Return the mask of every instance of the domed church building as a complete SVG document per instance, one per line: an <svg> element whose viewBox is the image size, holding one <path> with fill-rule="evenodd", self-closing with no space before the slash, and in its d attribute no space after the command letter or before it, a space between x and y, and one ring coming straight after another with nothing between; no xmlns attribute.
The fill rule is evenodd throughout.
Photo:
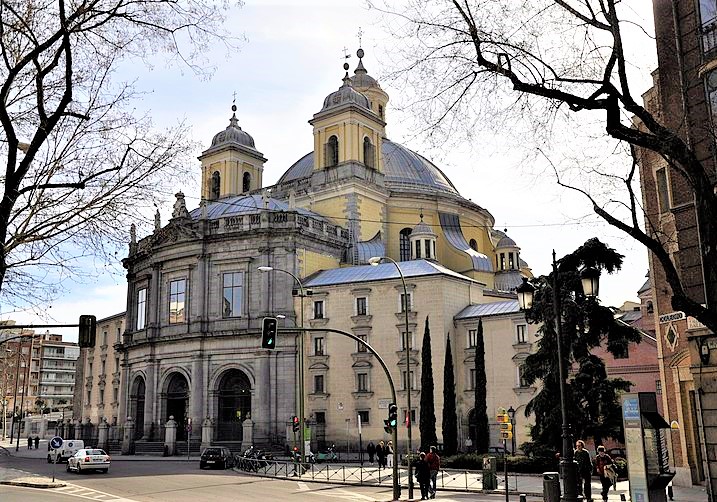
<svg viewBox="0 0 717 502"><path fill-rule="evenodd" d="M443 369L449 340L453 357L460 449L471 449L477 323L483 319L489 417L498 407L521 409L536 392L521 379L521 363L533 348L535 327L526 325L513 290L530 271L513 239L495 228L491 213L464 197L440 168L423 156L387 138L389 96L364 67L362 49L353 76L347 71L336 91L329 93L310 121L315 147L286 170L274 186L263 186L265 156L258 148L262 141L241 128L233 106L228 128L216 134L201 156L202 201L197 208L188 208L183 194L178 192L171 219L163 226L157 216L153 233L138 239L133 230L129 254L124 260L128 281L126 328L119 349L122 360L120 419L132 431L135 451L163 439L170 416L177 424L177 440L190 442L190 449L217 443L247 447L247 443L282 448L293 443L291 418L298 413L299 361L303 361L303 396L307 438L313 449L332 442L356 449L360 418L363 443L389 438L383 427L391 397L387 379L375 357L356 341L323 329L336 329L352 334L375 348L390 369L402 415L416 421L420 413L421 350L427 326L430 330L435 410L439 443L442 437ZM280 331L274 350L261 348L261 325L264 317L277 317ZM522 413L516 413L517 445L527 440L527 425ZM297 326L314 329L303 335L304 354L299 354ZM406 446L406 428L399 429L400 447ZM491 437L499 445L496 424ZM408 391L411 395L411 410L407 409Z"/></svg>

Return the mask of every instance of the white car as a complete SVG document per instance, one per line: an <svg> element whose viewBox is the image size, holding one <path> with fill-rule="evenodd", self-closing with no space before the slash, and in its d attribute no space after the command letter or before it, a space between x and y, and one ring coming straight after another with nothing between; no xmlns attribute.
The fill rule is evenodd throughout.
<svg viewBox="0 0 717 502"><path fill-rule="evenodd" d="M81 449L73 456L68 459L66 470L69 472L74 471L78 473L94 470L98 470L104 473L108 472L111 460L110 456L103 449Z"/></svg>

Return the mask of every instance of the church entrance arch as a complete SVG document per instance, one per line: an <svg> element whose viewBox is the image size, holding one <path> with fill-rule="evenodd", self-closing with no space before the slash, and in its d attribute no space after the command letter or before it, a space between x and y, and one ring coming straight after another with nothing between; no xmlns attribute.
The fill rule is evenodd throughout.
<svg viewBox="0 0 717 502"><path fill-rule="evenodd" d="M131 388L130 399L130 415L133 419L135 424L135 439L139 439L143 436L144 428L145 389L145 382L143 377L137 376L134 380Z"/></svg>
<svg viewBox="0 0 717 502"><path fill-rule="evenodd" d="M243 437L242 422L251 415L251 384L245 373L237 369L231 369L226 371L219 381L218 389L218 417L217 432L218 440L227 441L241 441Z"/></svg>
<svg viewBox="0 0 717 502"><path fill-rule="evenodd" d="M168 380L166 395L166 410L165 423L172 415L177 423L177 440L182 440L186 439L185 423L187 414L189 394L188 387L188 383L185 377L179 373L174 373Z"/></svg>

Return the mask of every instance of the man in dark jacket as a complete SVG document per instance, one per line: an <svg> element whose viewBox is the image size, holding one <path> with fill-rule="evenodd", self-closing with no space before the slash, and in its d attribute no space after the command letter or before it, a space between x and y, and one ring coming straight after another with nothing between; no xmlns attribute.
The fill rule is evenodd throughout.
<svg viewBox="0 0 717 502"><path fill-rule="evenodd" d="M440 458L436 451L436 447L431 445L430 451L426 456L426 462L428 463L430 471L430 483L429 488L430 494L430 498L434 500L436 493L436 489L437 475L440 469Z"/></svg>
<svg viewBox="0 0 717 502"><path fill-rule="evenodd" d="M419 460L414 465L416 479L419 484L422 497L421 500L425 500L429 498L430 474L430 468L428 463L426 460L426 454L422 451L419 456Z"/></svg>
<svg viewBox="0 0 717 502"><path fill-rule="evenodd" d="M374 444L370 441L366 449L369 459L369 461L372 465L374 462L374 456L376 452L376 448Z"/></svg>
<svg viewBox="0 0 717 502"><path fill-rule="evenodd" d="M578 478L577 495L584 495L584 500L588 502L592 501L591 494L591 482L593 467L592 461L589 453L585 448L585 444L583 440L578 440L576 443L576 448L574 452L574 458L578 465Z"/></svg>

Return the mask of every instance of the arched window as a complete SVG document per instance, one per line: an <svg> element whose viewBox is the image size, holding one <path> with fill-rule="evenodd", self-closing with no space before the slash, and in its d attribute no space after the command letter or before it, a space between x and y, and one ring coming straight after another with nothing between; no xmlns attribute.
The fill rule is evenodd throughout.
<svg viewBox="0 0 717 502"><path fill-rule="evenodd" d="M251 174L247 172L245 172L243 176L243 179L242 192L246 192L250 191L251 183Z"/></svg>
<svg viewBox="0 0 717 502"><path fill-rule="evenodd" d="M218 199L220 196L220 174L217 170L212 174L211 183L211 188L210 199Z"/></svg>
<svg viewBox="0 0 717 502"><path fill-rule="evenodd" d="M368 168L375 168L375 150L373 145L368 137L364 137L363 145L363 149L364 163Z"/></svg>
<svg viewBox="0 0 717 502"><path fill-rule="evenodd" d="M475 250L473 251L478 251L477 241L474 239L470 239L469 244L471 249Z"/></svg>
<svg viewBox="0 0 717 502"><path fill-rule="evenodd" d="M325 146L325 151L326 167L332 167L337 165L339 156L338 153L338 138L334 135L332 135Z"/></svg>
<svg viewBox="0 0 717 502"><path fill-rule="evenodd" d="M654 312L654 308L653 303L652 301L648 301L647 304L647 313L652 313Z"/></svg>
<svg viewBox="0 0 717 502"><path fill-rule="evenodd" d="M412 228L405 228L400 231L399 261L407 261L411 259L411 250L410 235L412 232Z"/></svg>

